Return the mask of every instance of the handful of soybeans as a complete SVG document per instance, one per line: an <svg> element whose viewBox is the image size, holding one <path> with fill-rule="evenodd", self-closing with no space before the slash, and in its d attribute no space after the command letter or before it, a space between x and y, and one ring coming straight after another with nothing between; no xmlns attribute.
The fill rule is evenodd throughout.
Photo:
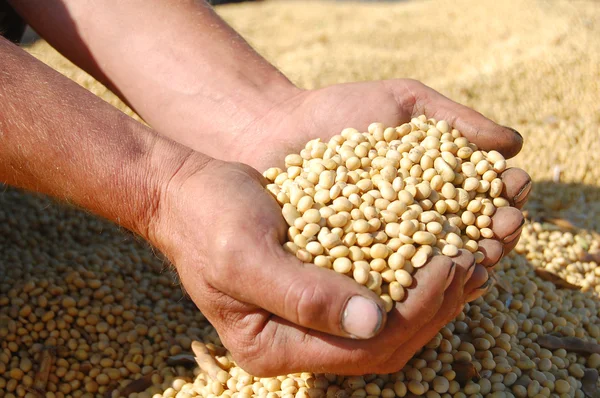
<svg viewBox="0 0 600 398"><path fill-rule="evenodd" d="M263 175L271 182L266 186L282 207L283 216L289 226L285 249L301 260L351 277L380 296L390 312L394 301L402 301L413 282L412 273L435 255L456 256L461 248L473 253L478 263L485 257L478 249L478 240L492 237L491 218L497 208L510 205L507 200L500 197L504 185L498 175L506 169L505 157L495 151L481 151L446 122L429 119L422 115L398 127L386 127L380 123L372 123L366 133L348 127L325 143L319 139L311 140L299 154L291 154L285 157L286 170L271 167Z"/></svg>

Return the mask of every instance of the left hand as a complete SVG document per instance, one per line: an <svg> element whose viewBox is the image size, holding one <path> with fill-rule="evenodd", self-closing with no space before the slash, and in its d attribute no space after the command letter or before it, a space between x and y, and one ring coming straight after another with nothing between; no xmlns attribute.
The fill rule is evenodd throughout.
<svg viewBox="0 0 600 398"><path fill-rule="evenodd" d="M309 140L317 138L327 141L334 135L339 134L343 128L350 127L365 131L371 122L381 122L387 126L398 126L421 114L440 120L445 120L483 150L497 150L507 158L513 157L520 151L523 144L523 137L511 128L500 126L477 112L455 102L417 81L408 79L396 79L383 81L342 84L315 90L292 89L289 98L241 129L234 131L227 142L227 150L215 155L221 157L226 154L225 159L246 163L261 171L274 166L283 166L283 159L287 154L299 152ZM493 218L493 228L497 239L487 239L480 242L486 258L483 264L488 267L493 266L517 245L524 220L522 214L514 209L508 208L499 210ZM521 209L527 200L531 185L531 179L525 171L515 168L509 168L500 175L505 185L503 195L516 209Z"/></svg>

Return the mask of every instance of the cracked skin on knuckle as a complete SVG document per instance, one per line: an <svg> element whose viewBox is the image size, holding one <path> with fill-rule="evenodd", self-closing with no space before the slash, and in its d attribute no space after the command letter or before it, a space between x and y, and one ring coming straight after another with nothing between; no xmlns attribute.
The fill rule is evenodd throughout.
<svg viewBox="0 0 600 398"><path fill-rule="evenodd" d="M319 291L318 284L307 285L303 279L298 279L289 285L284 296L285 309L284 310L286 314L293 314L294 319L290 320L298 325L313 325L318 322L321 317L319 312L323 309L319 307L319 303L323 303L323 293Z"/></svg>

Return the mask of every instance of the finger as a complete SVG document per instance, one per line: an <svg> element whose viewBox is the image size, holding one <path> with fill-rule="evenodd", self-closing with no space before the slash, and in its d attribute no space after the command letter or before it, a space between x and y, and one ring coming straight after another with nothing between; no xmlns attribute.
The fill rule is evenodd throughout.
<svg viewBox="0 0 600 398"><path fill-rule="evenodd" d="M532 181L530 176L526 172L521 169L515 168L509 168L502 173L500 177L504 184L502 196L508 200L511 206L514 206L521 209L527 200L532 187Z"/></svg>
<svg viewBox="0 0 600 398"><path fill-rule="evenodd" d="M488 151L493 149L498 151L508 158L514 157L521 149L523 144L523 137L514 129L507 127L501 126L468 107L462 105L451 100L432 89L416 81L405 81L406 88L413 93L415 102L413 109L413 116L424 114L428 117L446 121L452 126L458 130L468 139L482 149Z"/></svg>
<svg viewBox="0 0 600 398"><path fill-rule="evenodd" d="M501 242L497 240L493 239L485 239L478 241L479 245L478 250L482 252L485 256L481 264L482 265L488 268L490 268L497 264L501 259L505 252L505 245Z"/></svg>
<svg viewBox="0 0 600 398"><path fill-rule="evenodd" d="M454 279L463 279L460 285L454 287L455 293L446 296L443 304L436 317L440 320L441 324L437 330L432 330L434 336L443 326L444 326L458 315L462 311L464 304L463 298L466 285L472 277L477 265L474 255L466 250L460 250L459 256L452 258L457 264L457 271L464 274L462 278L458 276Z"/></svg>
<svg viewBox="0 0 600 398"><path fill-rule="evenodd" d="M311 264L302 263L296 257L285 252L281 246L280 238L285 235L285 224L277 203L260 186L247 177L251 168L242 169L239 185L245 184L246 201L257 204L246 209L242 223L234 219L235 231L230 230L232 223L222 222L219 235L215 237L211 267L205 267L205 276L208 283L218 290L239 301L255 305L298 325L344 337L371 338L379 332L385 323L386 315L382 300L367 288L357 283L351 278ZM226 211L222 219L229 215Z"/></svg>
<svg viewBox="0 0 600 398"><path fill-rule="evenodd" d="M464 282L468 281L472 275L475 269L476 263L474 255L468 251L460 248L458 256L452 257L452 260L456 263L457 267L457 272L464 274Z"/></svg>
<svg viewBox="0 0 600 398"><path fill-rule="evenodd" d="M395 304L395 308L388 314L387 326L382 334L383 338L391 337L389 346L399 346L409 340L417 333L434 317L444 300L445 293L456 276L456 265L451 258L444 256L435 256L424 266L418 269L414 275L413 284L408 290L406 300ZM388 336L389 331L394 335Z"/></svg>
<svg viewBox="0 0 600 398"><path fill-rule="evenodd" d="M223 267L219 275L208 281L218 289L239 300L258 306L295 324L339 336L369 339L374 336L382 329L386 319L386 313L381 299L371 291L347 276L303 262L283 250L277 241L266 244L270 249L264 250L265 244L262 244L263 250L249 248L241 260ZM230 283L234 277L237 283ZM245 274L244 278L238 277Z"/></svg>
<svg viewBox="0 0 600 398"><path fill-rule="evenodd" d="M426 322L422 324L417 333L413 335L410 339L404 342L376 372L391 373L400 370L415 353L424 346L449 322L455 318L455 314L461 311L463 306L462 300L464 285L468 278L474 271L476 265L474 256L469 252L465 250L461 250L458 256L451 257L455 264L455 269L454 276L450 284L445 291L442 304L439 306L434 316Z"/></svg>
<svg viewBox="0 0 600 398"><path fill-rule="evenodd" d="M354 351L361 348L352 345L361 341L326 335L329 340L317 338L319 333L280 318L256 306L235 299L209 285L205 285L202 280L191 275L185 279L185 284L198 283L203 288L190 290L192 297L202 312L216 329L223 344L230 352L238 365L255 376L266 377L292 373L299 371L314 371L327 364L327 358L334 358L340 361L350 360ZM306 359L299 359L297 353L306 349Z"/></svg>
<svg viewBox="0 0 600 398"><path fill-rule="evenodd" d="M405 301L397 304L395 309L390 312L386 328L377 336L369 340L358 340L339 337L312 330L276 316L262 315L253 312L249 314L242 311L232 314L228 314L228 308L222 309L217 317L222 324L220 334L225 334L224 339L232 351L237 347L238 356L233 356L246 369L262 376L282 374L304 371L335 372L339 374L358 374L373 373L376 365L387 359L393 351L381 350L380 347L396 347L402 342L410 340L437 312L443 301L445 289L449 286L455 275L455 264L447 257L438 256L431 259L428 264L415 273L414 282ZM207 309L207 317L213 322L209 314L212 309ZM349 277L341 276L354 283ZM238 325L246 325L241 330ZM244 313L241 320L239 312ZM300 351L304 355L296 355Z"/></svg>
<svg viewBox="0 0 600 398"><path fill-rule="evenodd" d="M386 328L377 336L369 340L355 340L330 335L303 327L276 316L269 315L266 311L227 297L221 310L214 311L214 303L223 301L223 294L199 301L212 303L210 307L202 310L219 331L226 346L231 350L235 360L245 369L256 375L269 376L305 371L332 372L351 375L373 373L379 364L388 360L393 351L381 350L380 347L395 347L412 339L414 335L422 329L438 311L444 299L444 289L449 289L456 274L455 264L446 257L439 256L433 258L428 264L415 273L415 279L408 297L404 302L398 304L390 314ZM413 355L403 358L407 362ZM217 311L216 317L211 315ZM301 351L304 355L296 355Z"/></svg>
<svg viewBox="0 0 600 398"><path fill-rule="evenodd" d="M427 264L415 272L413 282L408 291L406 300L396 304L394 309L389 313L385 329L375 338L368 340L349 340L310 331L303 338L303 343L301 347L291 348L295 350L301 349L305 355L299 356L291 354L296 362L296 369L307 369L319 366L327 371L344 374L361 374L374 372L377 356L382 354L385 358L379 361L384 362L393 354L393 350L382 350L377 347L397 347L413 339L415 335L420 334L422 328L429 323L438 311L444 301L445 293L456 277L456 265L450 258L442 256L435 256ZM294 332L290 329L280 328L280 333L286 333L289 347L290 337ZM357 367L363 363L363 368ZM461 275L466 273L460 270ZM404 359L409 360L411 355ZM316 362L317 357L321 362Z"/></svg>
<svg viewBox="0 0 600 398"><path fill-rule="evenodd" d="M514 249L518 243L521 235L522 229L520 229L518 234L515 235L512 239L512 240L504 244L504 253L508 253Z"/></svg>
<svg viewBox="0 0 600 398"><path fill-rule="evenodd" d="M372 373L374 364L378 363L378 356L382 356L381 343L377 343L376 338L372 340L358 340L335 336L303 327L272 314L259 307L239 301L202 282L201 278L186 278L186 285L196 283L203 288L189 291L194 294L193 298L202 312L216 329L223 344L231 353L238 366L258 377L268 377L305 371L312 372L324 372L354 375Z"/></svg>
<svg viewBox="0 0 600 398"><path fill-rule="evenodd" d="M476 264L474 268L470 278L466 281L463 290L463 296L460 301L462 305L454 314L454 319L463 310L464 304L469 302L469 296L475 291L481 289L486 282L488 278L488 273L485 267L480 264Z"/></svg>
<svg viewBox="0 0 600 398"><path fill-rule="evenodd" d="M491 227L494 233L494 239L485 239L479 242L479 250L483 253L485 257L482 264L487 267L493 267L503 256L511 251L517 245L525 220L521 211L513 207L498 208L492 218Z"/></svg>
<svg viewBox="0 0 600 398"><path fill-rule="evenodd" d="M485 284L488 279L489 274L487 269L483 266L481 264L477 264L471 277L465 284L464 291L465 298L474 291L481 288L481 286Z"/></svg>
<svg viewBox="0 0 600 398"><path fill-rule="evenodd" d="M476 268L477 264L474 255L467 250L461 249L458 256L452 258L457 265L457 271L465 275L462 278L462 282L460 285L460 291L456 291L456 296L450 295L446 297L443 305L439 312L438 318L443 320L445 315L446 320L440 327L440 328L453 319L462 311L464 303L462 299L464 293L464 289L466 285L471 278ZM458 275L455 279L461 279ZM458 289L458 287L454 287L454 289Z"/></svg>
<svg viewBox="0 0 600 398"><path fill-rule="evenodd" d="M354 358L358 363L366 361L378 352L385 354L385 358L379 362L383 364L378 367L370 367L359 374L378 372L382 373L391 372L390 362L396 370L411 359L414 353L406 350L400 353L390 350L380 350L375 347L400 347L409 343L422 334L423 328L430 324L445 302L446 292L453 291L464 281L464 277L469 273L469 265L458 268L453 260L457 258L464 264L470 263L468 255L451 258L444 256L435 256L424 266L416 271L412 285L408 291L406 300L396 304L394 309L389 313L386 328L372 340L364 341L354 341L355 350L360 347L367 358L359 356ZM339 366L333 368L337 374L340 370ZM456 278L460 278L459 282L455 282Z"/></svg>
<svg viewBox="0 0 600 398"><path fill-rule="evenodd" d="M473 301L482 296L488 291L491 285L492 280L486 269L482 266L478 265L475 270L472 277L467 283L464 290L465 294L463 301L468 303Z"/></svg>
<svg viewBox="0 0 600 398"><path fill-rule="evenodd" d="M494 233L494 238L501 241L504 243L512 242L515 237L519 235L525 220L521 211L513 207L503 207L497 209L491 219L491 228Z"/></svg>

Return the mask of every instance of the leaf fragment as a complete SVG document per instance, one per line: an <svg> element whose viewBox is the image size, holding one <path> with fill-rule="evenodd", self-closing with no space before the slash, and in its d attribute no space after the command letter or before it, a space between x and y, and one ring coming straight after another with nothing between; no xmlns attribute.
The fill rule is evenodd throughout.
<svg viewBox="0 0 600 398"><path fill-rule="evenodd" d="M166 362L168 366L173 366L171 367L180 366L189 367L197 365L196 359L195 359L194 355L190 354L180 354L169 357Z"/></svg>
<svg viewBox="0 0 600 398"><path fill-rule="evenodd" d="M30 389L33 393L37 393L41 396L46 396L46 389L51 369L56 359L56 353L54 347L45 347L39 354L39 367L35 375L34 381L32 386Z"/></svg>
<svg viewBox="0 0 600 398"><path fill-rule="evenodd" d="M564 232L575 232L579 229L574 223L569 220L564 218L552 217L541 217L541 221L545 223L551 224L555 226L560 230Z"/></svg>
<svg viewBox="0 0 600 398"><path fill-rule="evenodd" d="M582 389L586 397L591 398L600 398L600 390L598 386L599 373L597 369L585 369L583 378L581 380L582 385Z"/></svg>
<svg viewBox="0 0 600 398"><path fill-rule="evenodd" d="M142 392L152 386L152 379L153 373L148 373L142 377L129 383L119 390L120 396L129 396L130 394Z"/></svg>
<svg viewBox="0 0 600 398"><path fill-rule="evenodd" d="M155 372L147 374L136 380L130 382L124 386L119 388L118 384L114 384L110 386L106 391L104 395L105 398L112 397L115 391L117 391L119 398L123 396L128 397L130 394L143 392L147 389L152 386L152 377Z"/></svg>
<svg viewBox="0 0 600 398"><path fill-rule="evenodd" d="M534 270L535 274L543 280L551 282L555 285L560 288L575 290L579 290L582 289L578 286L570 283L563 279L559 276L553 273L541 268L535 268Z"/></svg>
<svg viewBox="0 0 600 398"><path fill-rule="evenodd" d="M597 251L592 253L584 251L585 252L580 253L579 259L583 262L593 262L600 263L600 252Z"/></svg>
<svg viewBox="0 0 600 398"><path fill-rule="evenodd" d="M594 353L600 354L600 344L586 341L576 337L562 337L546 334L547 335L542 335L537 338L537 342L540 346L551 350L564 349L569 352L588 355Z"/></svg>

